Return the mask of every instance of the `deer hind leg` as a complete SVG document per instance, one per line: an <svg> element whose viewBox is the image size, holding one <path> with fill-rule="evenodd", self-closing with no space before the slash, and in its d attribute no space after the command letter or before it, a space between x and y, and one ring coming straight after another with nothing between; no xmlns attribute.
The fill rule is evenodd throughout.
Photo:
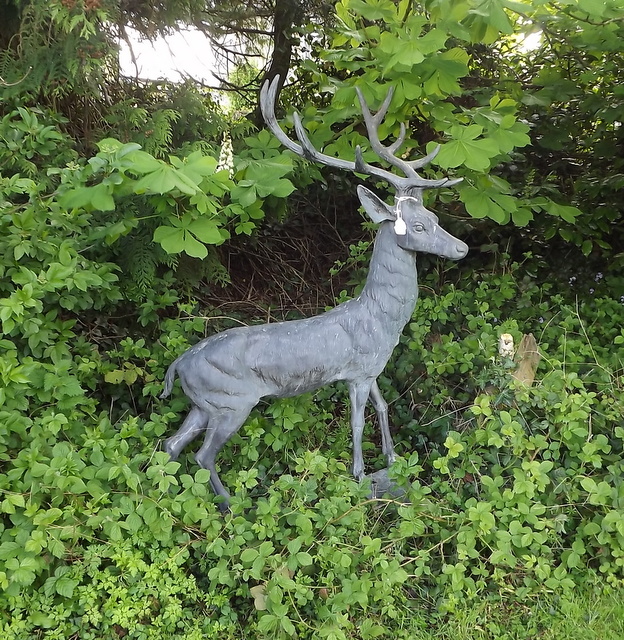
<svg viewBox="0 0 624 640"><path fill-rule="evenodd" d="M349 385L349 393L351 404L351 421L353 452L353 475L357 481L361 481L364 476L364 464L362 450L362 438L364 427L364 417L365 407L371 388L371 383L368 381L364 383L355 383Z"/></svg>
<svg viewBox="0 0 624 640"><path fill-rule="evenodd" d="M396 458L394 450L392 438L390 432L388 418L388 407L379 389L376 381L371 385L370 398L377 413L382 439L382 453L386 456L388 467L394 462Z"/></svg>
<svg viewBox="0 0 624 640"><path fill-rule="evenodd" d="M208 424L209 417L206 412L195 406L190 412L177 432L172 436L165 440L163 447L172 460L176 460L184 448L198 435L205 430Z"/></svg>
<svg viewBox="0 0 624 640"><path fill-rule="evenodd" d="M238 408L220 412L211 417L210 424L206 434L205 441L195 457L200 467L210 470L210 483L215 494L224 498L223 502L219 505L221 510L225 511L229 506L229 494L222 483L217 472L215 463L218 453L231 437L238 431L245 421L254 405L242 409Z"/></svg>

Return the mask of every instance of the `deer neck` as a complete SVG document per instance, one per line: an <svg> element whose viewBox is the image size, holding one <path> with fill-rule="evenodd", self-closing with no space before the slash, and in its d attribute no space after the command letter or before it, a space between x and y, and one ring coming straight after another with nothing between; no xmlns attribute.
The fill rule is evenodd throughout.
<svg viewBox="0 0 624 640"><path fill-rule="evenodd" d="M403 249L397 245L392 222L383 222L376 237L368 276L360 298L373 314L383 316L385 326L392 332L396 331L400 332L411 317L415 307L418 295L417 271L415 254Z"/></svg>

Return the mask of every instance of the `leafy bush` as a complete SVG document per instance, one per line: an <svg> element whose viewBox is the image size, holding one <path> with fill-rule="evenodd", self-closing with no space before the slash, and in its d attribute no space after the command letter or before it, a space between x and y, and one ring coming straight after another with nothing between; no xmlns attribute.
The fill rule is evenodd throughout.
<svg viewBox="0 0 624 640"><path fill-rule="evenodd" d="M349 476L350 442L344 389L332 388L261 407L220 455L223 479L235 494L231 514L221 517L208 488L208 472L197 467L190 452L174 463L159 449L161 439L175 430L188 407L180 391L165 403L157 400L166 366L207 331L194 299L173 272L181 255L203 258L216 277L210 249L233 233L249 234L268 211L281 209L292 190L292 162L265 131L250 137L233 159L233 173L217 169L217 147L194 148L167 159L161 144L151 153L136 144L107 139L92 157L80 159L55 115L19 106L0 122L0 463L0 633L7 638L329 638L414 638L428 625L428 612L461 612L481 599L530 602L549 594L558 596L589 580L621 590L624 555L624 490L622 484L623 287L614 273L597 280L594 294L576 300L568 283L538 283L522 265L508 264L493 274L454 271L454 285L435 274L422 282L420 303L380 384L390 402L399 459L391 471L410 501L374 500ZM332 126L353 116L353 84L379 80L380 68L399 88L390 116L417 122L428 138L446 136L440 167L456 168L468 178L460 194L471 213L522 225L539 209L566 222L579 217L556 189L521 195L513 183L488 172L526 142L526 126L519 118L527 99L474 92L475 103L461 105L460 84L470 78L467 56L456 42L488 43L511 27L499 0L480 4L477 12L460 2L450 23L451 0L425 2L436 27L406 13L407 3L343 1L337 6L343 20L325 57L346 79L331 86L334 100L329 111L310 107L304 115L310 122L326 116L309 135L322 143L335 139ZM532 331L544 355L533 388L520 387L509 378L513 363L497 355L499 334L511 333L517 341ZM365 454L369 471L383 466L376 428L370 420ZM361 138L354 128L328 148L346 156ZM431 94L420 115L413 106L423 84ZM348 267L361 265L366 243L353 248ZM160 115L164 140L176 114Z"/></svg>
<svg viewBox="0 0 624 640"><path fill-rule="evenodd" d="M408 637L423 619L419 603L438 603L440 610L454 610L464 599L488 594L514 594L519 598L568 590L592 568L616 586L621 579L624 544L622 497L622 357L612 345L623 343L621 300L605 297L577 305L510 273L445 286L434 295L426 291L381 385L398 384L395 395L388 389L401 457L393 468L394 477L408 488L409 504L368 500L367 491L348 476L349 437L341 392L333 389L274 403L256 413L220 456L224 480L235 492L231 516L221 517L207 488L208 473L196 467L190 455L170 463L157 441L175 428L187 405L181 393L166 403L155 402L166 364L191 344L204 325L201 320L167 319L160 322L161 337L150 346L142 339L126 337L116 348L101 349L69 326L41 356L25 355L4 338L1 451L3 461L0 550L5 637L247 637ZM532 330L545 354L534 388L516 388L509 378L510 363L497 357L498 334L509 331L516 338ZM371 428L367 453L369 468L384 466ZM92 303L120 295L113 282L102 281Z"/></svg>

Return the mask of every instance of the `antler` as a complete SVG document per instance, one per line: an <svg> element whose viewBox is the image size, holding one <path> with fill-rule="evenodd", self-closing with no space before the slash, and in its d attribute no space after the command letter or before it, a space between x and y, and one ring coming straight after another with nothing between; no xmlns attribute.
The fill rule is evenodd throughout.
<svg viewBox="0 0 624 640"><path fill-rule="evenodd" d="M390 183L399 191L404 191L410 188L435 188L454 185L463 179L450 179L430 180L422 178L416 170L428 164L436 156L440 149L439 144L434 151L421 159L409 161L404 160L394 155L405 140L406 128L402 122L399 136L395 142L388 146L384 146L379 139L378 130L386 114L393 96L393 87L389 91L377 113L372 114L359 88L356 88L372 150L381 158L404 173L404 178L382 168L366 163L363 159L361 148L357 146L355 152L355 161L346 161L323 153L314 148L302 124L299 114L294 111L293 118L299 144L290 139L278 124L274 110L279 79L277 75L271 82L267 80L262 86L260 96L260 105L263 116L270 129L284 146L309 160L321 163L325 165L378 177Z"/></svg>

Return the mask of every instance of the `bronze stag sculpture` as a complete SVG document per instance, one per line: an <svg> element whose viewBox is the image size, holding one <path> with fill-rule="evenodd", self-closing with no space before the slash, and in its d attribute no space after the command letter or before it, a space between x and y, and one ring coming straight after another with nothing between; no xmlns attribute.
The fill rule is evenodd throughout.
<svg viewBox="0 0 624 640"><path fill-rule="evenodd" d="M394 144L385 147L380 141L378 131L392 99L392 89L377 113L372 114L359 90L358 95L372 150L390 165L401 171L404 177L365 162L358 146L353 162L326 155L313 147L296 112L294 118L298 143L290 139L278 125L274 111L278 78L271 83L265 83L261 92L261 109L269 128L287 148L310 160L330 166L384 179L396 189L395 202L390 206L362 185L357 190L361 205L373 221L380 224L365 286L360 295L323 314L306 319L230 329L203 340L189 349L172 363L166 374L163 398L170 394L176 373L193 406L177 433L166 440L164 447L173 460L200 433L205 432L204 442L195 457L199 465L210 471L210 481L215 494L223 497L222 508L227 508L229 495L222 483L215 466L216 456L224 445L241 427L254 407L265 397L285 398L312 391L337 381L345 381L349 389L353 451L353 475L358 481L364 477L364 463L361 449L365 404L370 399L377 413L382 439L382 450L390 466L395 454L389 428L387 406L375 381L386 365L405 325L411 318L418 296L416 253L420 251L456 260L465 257L468 246L441 228L437 217L423 206L423 190L456 184L459 180L430 180L421 178L416 171L431 161L439 149L419 160L406 161L395 154L405 139L405 125Z"/></svg>

